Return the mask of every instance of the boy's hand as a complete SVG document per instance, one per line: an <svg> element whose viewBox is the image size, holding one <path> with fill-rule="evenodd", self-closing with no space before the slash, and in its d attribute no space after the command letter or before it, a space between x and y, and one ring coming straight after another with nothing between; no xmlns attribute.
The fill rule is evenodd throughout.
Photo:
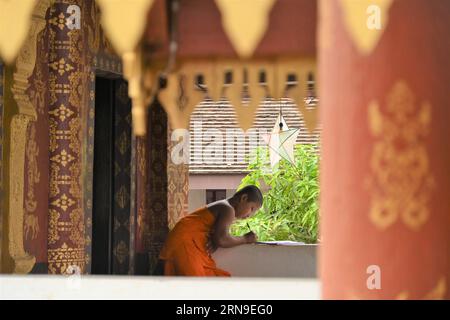
<svg viewBox="0 0 450 320"><path fill-rule="evenodd" d="M245 234L244 237L246 241L246 243L251 244L251 243L255 243L257 241L257 237L255 233L251 232L249 232Z"/></svg>

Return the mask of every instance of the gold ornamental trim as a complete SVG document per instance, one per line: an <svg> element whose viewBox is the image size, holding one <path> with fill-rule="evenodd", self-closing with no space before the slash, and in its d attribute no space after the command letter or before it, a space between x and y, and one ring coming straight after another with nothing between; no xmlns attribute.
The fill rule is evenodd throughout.
<svg viewBox="0 0 450 320"><path fill-rule="evenodd" d="M166 88L160 90L158 96L159 100L168 114L172 129L189 129L190 117L196 106L206 98L211 99L216 102L225 99L233 106L240 127L245 131L252 127L256 112L266 98L271 98L276 101L285 98L291 98L296 104L304 119L308 132L312 133L318 128L318 113L319 107L314 96L314 103L307 103L308 93L309 77L315 78L317 72L315 60L311 58L285 58L287 59L250 61L234 60L192 60L180 62L178 68L168 76ZM317 92L317 86L313 91Z"/></svg>
<svg viewBox="0 0 450 320"><path fill-rule="evenodd" d="M417 101L413 92L406 82L399 79L393 86L386 98L386 103L383 109L377 100L372 101L368 108L368 124L370 132L374 138L374 144L372 149L370 163L371 173L367 180L371 198L369 216L371 223L381 230L385 230L398 221L403 223L410 231L419 231L430 219L431 214L430 203L431 197L434 190L435 181L430 164L430 156L426 146L425 140L429 133L432 125L432 105L427 101Z"/></svg>
<svg viewBox="0 0 450 320"><path fill-rule="evenodd" d="M101 23L107 37L118 54L122 58L123 64L124 76L129 84L129 96L132 101L132 109L133 129L135 134L141 136L145 134L146 128L145 116L146 112L146 103L142 85L141 57L139 45L147 22L147 15L155 0L96 0L101 10Z"/></svg>
<svg viewBox="0 0 450 320"><path fill-rule="evenodd" d="M33 31L33 28L30 29L30 19L37 2L36 0L24 0L18 1L0 0L0 56L6 64L12 64L13 62L27 38L28 31Z"/></svg>
<svg viewBox="0 0 450 320"><path fill-rule="evenodd" d="M346 28L350 36L359 52L364 55L368 55L371 54L378 44L386 28L389 21L389 10L394 0L340 0L341 7L343 12L343 17Z"/></svg>
<svg viewBox="0 0 450 320"><path fill-rule="evenodd" d="M268 27L269 21L269 14L276 0L215 0L218 7L221 12L222 18L222 24L225 31L239 56L242 58L247 58L251 57L264 35Z"/></svg>
<svg viewBox="0 0 450 320"><path fill-rule="evenodd" d="M10 155L9 159L10 175L10 192L8 218L8 244L9 254L14 262L14 266L13 273L29 273L35 264L35 257L25 252L23 243L24 233L24 177L25 157L27 138L27 132L28 126L31 121L35 121L37 116L36 111L26 92L30 85L29 78L32 74L36 64L36 59L37 39L40 32L44 29L46 24L45 15L47 10L55 0L41 0L34 8L32 15L30 31L18 56L16 61L11 90L15 101L18 107L18 113L12 117L11 126Z"/></svg>

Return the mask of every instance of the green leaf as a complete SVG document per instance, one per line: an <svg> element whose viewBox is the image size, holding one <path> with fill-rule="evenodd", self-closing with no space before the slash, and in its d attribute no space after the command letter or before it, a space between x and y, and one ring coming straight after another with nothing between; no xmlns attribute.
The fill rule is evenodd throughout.
<svg viewBox="0 0 450 320"><path fill-rule="evenodd" d="M270 188L265 192L263 206L251 219L251 223L260 240L264 241L277 240L303 241L309 243L316 243L318 235L319 209L318 203L319 195L318 169L319 165L319 157L314 147L310 145L297 145L295 151L296 163L294 165L282 159L279 164L270 170L268 153L268 148L257 148L248 166L249 173L242 180L238 189L250 184L260 185L261 180ZM242 221L238 221L232 226L231 230L234 235L242 235L248 231L246 223Z"/></svg>

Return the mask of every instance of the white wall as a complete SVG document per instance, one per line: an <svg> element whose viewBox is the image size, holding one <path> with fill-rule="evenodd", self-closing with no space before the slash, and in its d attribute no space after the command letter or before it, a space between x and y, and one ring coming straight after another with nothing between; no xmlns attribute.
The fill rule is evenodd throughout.
<svg viewBox="0 0 450 320"><path fill-rule="evenodd" d="M206 203L206 193L205 189L195 189L193 190L189 190L188 195L188 207L189 213L205 205Z"/></svg>
<svg viewBox="0 0 450 320"><path fill-rule="evenodd" d="M317 253L318 245L299 245L295 246L283 245L277 245L249 244L227 249L220 249L213 255L218 267L230 272L232 276L253 277L286 277L313 278L317 277L316 267L317 269Z"/></svg>
<svg viewBox="0 0 450 320"><path fill-rule="evenodd" d="M212 174L205 174L201 175L191 174L189 176L189 190L198 189L230 189L237 188L241 181L246 175L240 174L224 174L220 175Z"/></svg>
<svg viewBox="0 0 450 320"><path fill-rule="evenodd" d="M226 192L227 199L228 198L230 197L233 196L236 191L235 189L227 189Z"/></svg>
<svg viewBox="0 0 450 320"><path fill-rule="evenodd" d="M189 213L197 209L206 205L206 190L204 189L192 189L194 190L189 190L188 195L188 207ZM230 197L235 193L235 189L230 189L226 190L226 197Z"/></svg>

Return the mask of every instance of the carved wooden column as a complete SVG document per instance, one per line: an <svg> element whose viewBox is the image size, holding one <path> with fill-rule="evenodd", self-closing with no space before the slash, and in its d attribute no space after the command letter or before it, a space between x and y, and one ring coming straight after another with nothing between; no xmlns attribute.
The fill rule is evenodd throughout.
<svg viewBox="0 0 450 320"><path fill-rule="evenodd" d="M3 206L4 202L3 200L4 196L3 175L3 136L4 126L3 101L4 97L3 93L4 85L4 66L0 61L0 274L2 271L2 250L3 228Z"/></svg>
<svg viewBox="0 0 450 320"><path fill-rule="evenodd" d="M167 184L168 192L168 226L170 229L174 227L177 222L183 217L188 214L188 202L189 180L189 164L184 162L179 162L174 158L182 158L182 156L174 154L179 150L174 150L176 145L182 141L181 139L187 139L187 136L181 136L168 126L168 147L167 170L167 174L168 180Z"/></svg>
<svg viewBox="0 0 450 320"><path fill-rule="evenodd" d="M148 224L146 214L147 210L146 201L146 192L145 192L147 176L148 156L147 141L146 137L135 137L136 153L136 204L135 202L136 210L136 233L134 246L135 248L135 273L141 275L148 274L148 256L145 249L144 242L144 236L148 231Z"/></svg>
<svg viewBox="0 0 450 320"><path fill-rule="evenodd" d="M320 56L321 108L323 135L321 174L321 231L320 272L324 298L341 298L426 299L450 297L450 202L448 196L450 189L450 153L448 145L450 134L450 98L448 86L450 82L450 19L450 2L436 0L359 1L347 0L333 1L321 0Z"/></svg>
<svg viewBox="0 0 450 320"><path fill-rule="evenodd" d="M47 0L38 2L33 12L30 30L23 46L15 62L15 69L10 69L7 81L8 90L5 106L8 115L9 127L5 135L9 137L9 144L7 150L9 156L6 160L5 167L5 188L4 193L9 195L4 204L6 209L4 223L7 231L4 238L3 255L3 265L2 272L11 273L29 273L35 264L35 257L26 252L24 248L24 193L25 155L27 139L27 132L30 121L36 121L36 110L27 93L30 86L29 79L33 72L36 61L37 36L46 26L45 14L52 1Z"/></svg>
<svg viewBox="0 0 450 320"><path fill-rule="evenodd" d="M147 168L146 192L147 206L147 215L146 219L148 224L147 233L144 234L144 244L149 256L149 271L152 272L156 264L159 254L168 232L168 197L167 158L167 129L168 121L166 113L162 107L158 102L154 102L148 111L148 117L147 144L149 160Z"/></svg>
<svg viewBox="0 0 450 320"><path fill-rule="evenodd" d="M147 274L151 273L156 265L160 250L166 238L168 231L168 188L167 143L168 121L166 113L162 107L158 102L154 102L148 111L147 121L148 125L146 136L137 138L137 178L136 199L137 213L136 252L136 274Z"/></svg>
<svg viewBox="0 0 450 320"><path fill-rule="evenodd" d="M48 242L48 263L49 273L84 272L86 263L85 250L85 225L81 187L82 169L82 160L80 136L82 132L82 116L84 84L83 73L85 69L83 55L86 49L82 29L70 28L66 25L68 15L68 4L63 0L56 0L50 12L50 41L51 45L49 54L50 78L49 84L51 93L49 110L50 136L50 184L49 207ZM72 2L82 8L82 0Z"/></svg>

